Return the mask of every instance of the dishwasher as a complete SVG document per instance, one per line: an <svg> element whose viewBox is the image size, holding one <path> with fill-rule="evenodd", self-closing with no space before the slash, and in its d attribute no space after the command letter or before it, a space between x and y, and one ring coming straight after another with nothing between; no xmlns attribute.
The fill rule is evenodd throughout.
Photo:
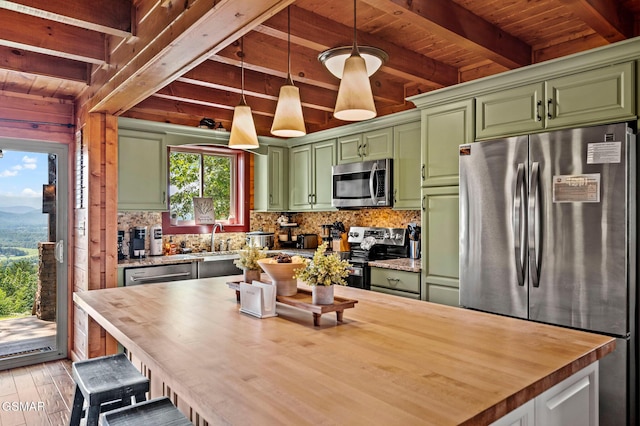
<svg viewBox="0 0 640 426"><path fill-rule="evenodd" d="M173 281L193 279L197 278L197 271L196 262L153 266L146 266L127 268L124 269L124 286L166 282Z"/></svg>

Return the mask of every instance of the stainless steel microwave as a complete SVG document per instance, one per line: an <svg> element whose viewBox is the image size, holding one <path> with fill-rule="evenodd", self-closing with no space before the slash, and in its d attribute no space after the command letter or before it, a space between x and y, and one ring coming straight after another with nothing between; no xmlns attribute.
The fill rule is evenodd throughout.
<svg viewBox="0 0 640 426"><path fill-rule="evenodd" d="M332 167L332 206L339 208L382 207L392 206L392 159L383 159L336 165Z"/></svg>

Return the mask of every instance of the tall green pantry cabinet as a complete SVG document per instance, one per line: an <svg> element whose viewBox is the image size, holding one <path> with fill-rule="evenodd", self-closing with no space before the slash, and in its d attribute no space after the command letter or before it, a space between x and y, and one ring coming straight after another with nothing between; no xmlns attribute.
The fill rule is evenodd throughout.
<svg viewBox="0 0 640 426"><path fill-rule="evenodd" d="M255 154L254 159L254 209L257 211L284 211L288 210L288 186L289 156L288 149L284 147L274 146L267 146L267 155L261 155Z"/></svg>
<svg viewBox="0 0 640 426"><path fill-rule="evenodd" d="M422 165L421 218L422 234L421 238L422 278L422 297L428 301L455 306L459 305L458 238L458 157L459 145L473 141L473 103L470 99L457 102L433 106L423 110L421 116L422 142L421 151Z"/></svg>

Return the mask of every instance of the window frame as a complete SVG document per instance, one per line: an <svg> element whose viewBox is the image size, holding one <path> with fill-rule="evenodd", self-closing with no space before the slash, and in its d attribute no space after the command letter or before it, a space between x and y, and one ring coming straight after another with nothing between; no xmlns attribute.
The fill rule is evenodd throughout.
<svg viewBox="0 0 640 426"><path fill-rule="evenodd" d="M202 154L214 154L235 155L236 176L232 179L236 183L230 190L235 192L235 210L237 214L238 223L232 224L227 224L222 221L216 220L216 223L221 223L225 229L222 230L218 229L217 232L227 233L232 232L249 232L250 182L250 153L225 147L217 147L197 145L180 146L167 146L167 193L169 195L171 150L182 152L188 152ZM170 196L167 196L167 211L162 212L162 224L163 234L171 235L194 234L207 234L212 232L213 225L172 225L170 219Z"/></svg>

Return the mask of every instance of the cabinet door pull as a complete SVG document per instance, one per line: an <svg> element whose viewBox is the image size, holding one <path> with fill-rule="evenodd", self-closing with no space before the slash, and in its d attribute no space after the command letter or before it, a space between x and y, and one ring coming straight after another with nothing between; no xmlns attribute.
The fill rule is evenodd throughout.
<svg viewBox="0 0 640 426"><path fill-rule="evenodd" d="M422 164L421 169L421 177L424 182L425 179L425 164Z"/></svg>
<svg viewBox="0 0 640 426"><path fill-rule="evenodd" d="M387 277L387 282L388 280L389 285L396 286L397 286L400 280L400 279L397 278Z"/></svg>
<svg viewBox="0 0 640 426"><path fill-rule="evenodd" d="M542 119L540 111L542 104L542 100L538 100L537 102L536 115L536 120L538 121L542 121Z"/></svg>
<svg viewBox="0 0 640 426"><path fill-rule="evenodd" d="M552 98L548 98L547 103L547 118L549 119L553 119L553 116L551 110L553 102L553 100Z"/></svg>
<svg viewBox="0 0 640 426"><path fill-rule="evenodd" d="M394 196L393 200L395 204L397 201L397 189L398 188L394 189Z"/></svg>
<svg viewBox="0 0 640 426"><path fill-rule="evenodd" d="M426 197L424 196L423 195L421 202L421 207L422 211L425 211L425 201Z"/></svg>
<svg viewBox="0 0 640 426"><path fill-rule="evenodd" d="M367 148L367 144L365 142L362 147L362 155L360 156L365 157L367 155L366 148Z"/></svg>

